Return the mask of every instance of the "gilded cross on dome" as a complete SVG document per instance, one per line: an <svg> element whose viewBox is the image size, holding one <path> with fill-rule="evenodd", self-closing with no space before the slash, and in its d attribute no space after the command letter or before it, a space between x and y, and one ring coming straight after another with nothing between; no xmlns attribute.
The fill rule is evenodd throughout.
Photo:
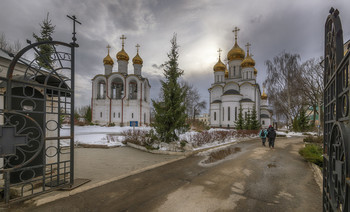
<svg viewBox="0 0 350 212"><path fill-rule="evenodd" d="M128 38L123 35L119 38L122 40L122 48L124 48L124 40L126 40Z"/></svg>
<svg viewBox="0 0 350 212"><path fill-rule="evenodd" d="M245 46L247 47L247 55L249 55L249 47L252 45L248 42Z"/></svg>
<svg viewBox="0 0 350 212"><path fill-rule="evenodd" d="M239 31L241 30L237 27L236 26L232 32L236 33L235 34L235 42L237 42L237 37L238 31Z"/></svg>
<svg viewBox="0 0 350 212"><path fill-rule="evenodd" d="M108 44L106 48L108 49L108 55L111 47L111 46Z"/></svg>
<svg viewBox="0 0 350 212"><path fill-rule="evenodd" d="M138 43L135 47L137 48L137 53L139 53L139 49L140 45Z"/></svg>
<svg viewBox="0 0 350 212"><path fill-rule="evenodd" d="M219 53L219 61L220 59L222 50L219 48L217 52Z"/></svg>

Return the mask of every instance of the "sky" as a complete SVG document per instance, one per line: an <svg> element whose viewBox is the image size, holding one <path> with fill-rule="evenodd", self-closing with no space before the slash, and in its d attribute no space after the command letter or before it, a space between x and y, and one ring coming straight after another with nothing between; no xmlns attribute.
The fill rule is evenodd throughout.
<svg viewBox="0 0 350 212"><path fill-rule="evenodd" d="M179 67L184 71L183 80L197 88L203 100L209 101L209 89L214 80L213 67L218 59L218 49L222 48L222 59L226 58L228 51L234 46L234 35L232 31L236 26L240 28L238 35L238 45L244 49L247 42L251 44L250 51L253 55L258 72L257 81L261 87L266 77L266 71L265 60L271 60L283 52L295 53L300 54L302 61L323 56L324 46L324 25L331 6L339 10L343 28L344 42L350 39L350 0L247 0L243 1L231 0L78 0L0 0L0 33L4 33L10 44L19 40L24 48L26 39L34 40L31 35L40 33L40 24L48 14L56 28L52 39L71 43L72 31L72 22L66 15L75 15L82 24L76 26L78 47L76 51L76 70L75 101L77 107L89 105L91 100L91 80L95 75L104 73L103 59L107 54L107 44L111 46L110 55L114 60L113 71L117 71L117 64L116 55L121 49L121 35L126 35L125 50L129 56L129 73L133 73L132 59L136 54L136 44L140 44L139 54L143 60L142 75L149 79L151 86L151 98L155 99L159 97L160 81L163 77L163 70L159 67L168 59L167 55L171 47L170 40L176 32L179 49Z"/></svg>

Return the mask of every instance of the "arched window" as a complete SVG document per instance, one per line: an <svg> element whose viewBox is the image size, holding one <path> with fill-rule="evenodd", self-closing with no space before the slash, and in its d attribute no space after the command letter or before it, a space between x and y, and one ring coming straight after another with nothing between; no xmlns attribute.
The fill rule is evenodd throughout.
<svg viewBox="0 0 350 212"><path fill-rule="evenodd" d="M214 121L216 121L216 112L214 112Z"/></svg>
<svg viewBox="0 0 350 212"><path fill-rule="evenodd" d="M236 76L236 67L234 65L234 76Z"/></svg>
<svg viewBox="0 0 350 212"><path fill-rule="evenodd" d="M122 79L118 78L114 78L116 79L113 79L111 87L111 98L114 99L121 99L123 97L124 93L124 85Z"/></svg>
<svg viewBox="0 0 350 212"><path fill-rule="evenodd" d="M144 123L146 123L146 113L144 113Z"/></svg>
<svg viewBox="0 0 350 212"><path fill-rule="evenodd" d="M138 93L137 88L137 82L135 80L131 80L129 83L129 99L137 99L137 91Z"/></svg>
<svg viewBox="0 0 350 212"><path fill-rule="evenodd" d="M147 101L147 95L148 95L146 83L144 83L144 101Z"/></svg>
<svg viewBox="0 0 350 212"><path fill-rule="evenodd" d="M105 99L105 94L106 94L105 90L105 86L106 86L104 81L99 81L97 85L98 86L97 89L98 89L97 92L97 99Z"/></svg>

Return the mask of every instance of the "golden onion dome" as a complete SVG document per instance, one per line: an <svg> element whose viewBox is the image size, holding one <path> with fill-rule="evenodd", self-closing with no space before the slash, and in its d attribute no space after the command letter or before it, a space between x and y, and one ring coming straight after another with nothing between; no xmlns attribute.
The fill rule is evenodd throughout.
<svg viewBox="0 0 350 212"><path fill-rule="evenodd" d="M243 68L249 67L253 67L255 66L255 62L251 57L249 54L249 51L247 54L247 57L242 61L241 66Z"/></svg>
<svg viewBox="0 0 350 212"><path fill-rule="evenodd" d="M237 43L236 41L232 49L228 52L227 57L227 58L229 61L236 60L243 60L245 56L245 54L244 50L239 47Z"/></svg>
<svg viewBox="0 0 350 212"><path fill-rule="evenodd" d="M122 50L118 52L116 56L117 60L122 60L129 61L129 57L127 53L125 51L123 47Z"/></svg>
<svg viewBox="0 0 350 212"><path fill-rule="evenodd" d="M138 52L137 55L133 58L132 62L133 60L133 64L143 64L143 60L142 59L139 55Z"/></svg>
<svg viewBox="0 0 350 212"><path fill-rule="evenodd" d="M254 75L257 75L258 72L256 68L254 68Z"/></svg>
<svg viewBox="0 0 350 212"><path fill-rule="evenodd" d="M143 60L142 59L139 55L138 52L139 54L139 49L140 45L138 43L136 46L137 50L137 54L136 55L133 59L132 62L133 60L133 64L141 64L142 65L143 64Z"/></svg>
<svg viewBox="0 0 350 212"><path fill-rule="evenodd" d="M104 65L113 65L114 63L113 59L110 57L109 52L108 54L103 60Z"/></svg>
<svg viewBox="0 0 350 212"><path fill-rule="evenodd" d="M113 67L114 62L112 58L110 57L109 52L110 47L111 49L110 45L106 45L108 46L106 47L108 50L108 54L107 55L103 60L104 65L112 65Z"/></svg>
<svg viewBox="0 0 350 212"><path fill-rule="evenodd" d="M267 95L264 90L263 88L263 94L261 95L261 99L266 100L267 99Z"/></svg>
<svg viewBox="0 0 350 212"><path fill-rule="evenodd" d="M214 68L214 72L221 71L225 71L226 70L226 66L221 62L220 57L219 58L218 62L214 65L213 70Z"/></svg>

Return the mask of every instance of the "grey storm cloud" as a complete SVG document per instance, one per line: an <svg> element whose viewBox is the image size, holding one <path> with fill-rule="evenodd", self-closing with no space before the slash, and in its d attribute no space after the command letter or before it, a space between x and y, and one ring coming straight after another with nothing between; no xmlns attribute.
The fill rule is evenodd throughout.
<svg viewBox="0 0 350 212"><path fill-rule="evenodd" d="M76 50L76 71L77 77L76 90L76 101L79 106L90 104L91 94L91 78L98 74L104 74L103 59L107 54L106 45L111 45L110 54L115 63L113 70L117 72L116 54L121 48L120 36L124 34L127 38L125 42L125 50L130 57L129 66L129 72L133 70L131 59L136 55L136 43L141 45L139 54L143 59L143 75L149 78L151 86L151 98L157 99L160 88L160 81L163 77L163 69L162 65L167 59L167 54L171 48L170 40L176 32L179 49L179 67L184 70L183 79L196 87L204 100L209 101L208 89L213 81L213 68L218 58L217 50L221 47L223 61L234 43L234 35L231 30L237 25L240 29L238 36L238 44L244 49L247 42L251 43L251 52L255 61L258 72L258 83L262 84L266 77L265 62L284 51L301 55L302 61L312 58L317 58L323 55L324 24L330 7L339 8L344 30L344 42L350 38L350 3L346 0L331 1L327 0L296 0L292 1L282 0L247 0L243 2L228 0L211 1L207 0L61 0L38 0L24 1L2 0L0 7L0 33L4 33L10 42L20 41L24 47L26 39L34 40L31 35L40 31L40 24L49 11L52 22L56 27L53 39L70 42L72 35L72 23L65 15L75 15L83 24L77 26L77 36L80 47Z"/></svg>

